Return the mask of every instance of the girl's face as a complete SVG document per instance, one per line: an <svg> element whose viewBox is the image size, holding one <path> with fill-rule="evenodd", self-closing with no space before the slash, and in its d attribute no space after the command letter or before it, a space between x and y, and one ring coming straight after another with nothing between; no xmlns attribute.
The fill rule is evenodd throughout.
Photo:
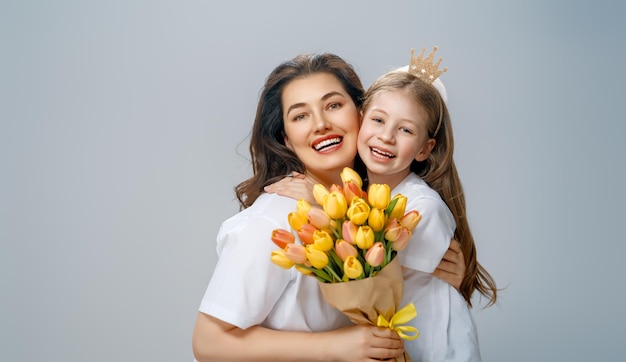
<svg viewBox="0 0 626 362"><path fill-rule="evenodd" d="M427 117L420 104L418 104L403 91L388 91L382 90L375 95L364 114L362 125L358 137L358 152L367 168L370 183L387 183L392 189L409 174L412 160L423 161L428 157L435 144L435 140L428 137L427 128Z"/></svg>
<svg viewBox="0 0 626 362"><path fill-rule="evenodd" d="M345 90L342 84L334 75L327 73L317 73L304 78L294 79L283 88L281 99L283 109L284 135L285 144L296 153L299 159L303 162L308 174L327 186L333 183L340 184L340 172L345 167L352 167L356 153L356 143L359 126L360 114L352 99Z"/></svg>

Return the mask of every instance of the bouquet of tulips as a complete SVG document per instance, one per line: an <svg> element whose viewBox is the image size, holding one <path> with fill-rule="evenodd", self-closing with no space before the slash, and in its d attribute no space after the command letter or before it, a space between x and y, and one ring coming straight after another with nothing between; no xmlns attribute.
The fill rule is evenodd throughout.
<svg viewBox="0 0 626 362"><path fill-rule="evenodd" d="M322 293L327 302L337 308L357 324L370 324L392 328L404 339L416 339L420 334L414 327L401 325L418 315L412 303L398 310L403 290L403 276L400 264L395 257L399 251L406 247L413 231L421 219L419 212L414 210L405 213L407 198L399 193L391 198L389 185L383 184L372 184L366 193L362 188L362 178L352 169L346 168L341 172L342 185L333 185L328 189L320 184L314 185L313 194L318 205L313 206L303 199L298 200L295 210L288 215L289 224L298 236L300 244L291 230L275 229L270 239L280 248L272 252L271 259L273 263L286 269L294 267L304 274L314 275L319 280ZM401 361L410 360L406 355Z"/></svg>

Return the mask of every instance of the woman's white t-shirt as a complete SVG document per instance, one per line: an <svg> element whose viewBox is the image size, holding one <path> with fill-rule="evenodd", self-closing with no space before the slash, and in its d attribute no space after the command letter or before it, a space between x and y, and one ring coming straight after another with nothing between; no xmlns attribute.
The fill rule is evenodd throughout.
<svg viewBox="0 0 626 362"><path fill-rule="evenodd" d="M200 306L199 311L243 329L258 325L277 330L294 331L328 331L352 324L342 313L325 302L315 277L304 275L293 268L286 270L272 263L270 257L272 251L278 248L271 240L272 230L279 228L290 230L287 217L290 212L295 211L296 200L275 194L262 194L253 205L227 220L221 225L217 238L217 247L218 261Z"/></svg>

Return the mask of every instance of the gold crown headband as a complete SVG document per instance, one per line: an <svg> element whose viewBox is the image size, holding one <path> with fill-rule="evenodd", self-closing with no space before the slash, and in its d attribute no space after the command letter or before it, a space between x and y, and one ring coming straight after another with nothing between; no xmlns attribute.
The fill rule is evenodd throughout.
<svg viewBox="0 0 626 362"><path fill-rule="evenodd" d="M422 48L421 52L417 58L414 54L415 53L414 49L411 49L411 57L408 72L413 75L430 84L442 74L449 69L446 67L440 70L438 68L443 59L444 58L439 58L437 62L433 64L434 57L438 47L434 45L433 51L424 59L425 48Z"/></svg>
<svg viewBox="0 0 626 362"><path fill-rule="evenodd" d="M409 65L408 73L413 75L425 82L432 85L435 80L442 74L448 70L447 66L439 71L439 65L444 59L440 57L436 63L434 63L434 57L438 47L434 46L432 52L424 59L425 49L424 47L417 58L414 54L414 49L411 49L411 57ZM437 126L432 137L436 137L441 127L443 119L443 108L440 108L440 113Z"/></svg>

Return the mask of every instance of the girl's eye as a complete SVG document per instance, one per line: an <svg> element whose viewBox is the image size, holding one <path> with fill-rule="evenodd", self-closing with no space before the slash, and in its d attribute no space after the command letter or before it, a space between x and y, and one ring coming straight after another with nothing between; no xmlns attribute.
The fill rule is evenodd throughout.
<svg viewBox="0 0 626 362"><path fill-rule="evenodd" d="M413 131L412 130L408 128L403 127L399 130L401 130L401 132L412 135L413 133Z"/></svg>
<svg viewBox="0 0 626 362"><path fill-rule="evenodd" d="M383 123L383 120L379 118L374 118L376 117L372 118L372 121L376 123Z"/></svg>

